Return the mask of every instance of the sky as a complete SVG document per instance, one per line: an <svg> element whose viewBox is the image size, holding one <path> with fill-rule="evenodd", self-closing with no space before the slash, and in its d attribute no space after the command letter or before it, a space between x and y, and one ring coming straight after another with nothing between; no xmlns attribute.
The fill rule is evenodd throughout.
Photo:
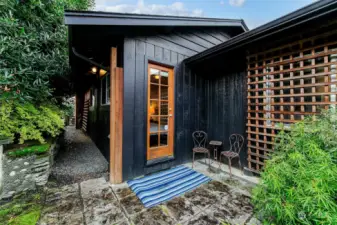
<svg viewBox="0 0 337 225"><path fill-rule="evenodd" d="M314 2L316 0L96 0L96 11L105 11L129 13L154 14L159 15L173 15L182 16L205 17L236 19L244 19L249 28L252 29L278 18Z"/></svg>

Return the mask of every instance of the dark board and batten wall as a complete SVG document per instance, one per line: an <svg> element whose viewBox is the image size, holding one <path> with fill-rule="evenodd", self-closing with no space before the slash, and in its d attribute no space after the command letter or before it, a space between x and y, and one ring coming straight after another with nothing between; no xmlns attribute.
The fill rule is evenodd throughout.
<svg viewBox="0 0 337 225"><path fill-rule="evenodd" d="M234 72L222 73L219 71L220 76L206 80L207 100L207 129L208 135L213 139L223 141L222 150L230 150L229 140L229 136L234 133L242 135L246 140L246 118L247 102L246 98L247 94L246 89L246 72ZM240 158L243 165L247 165L247 156L246 145L244 145L240 154Z"/></svg>
<svg viewBox="0 0 337 225"><path fill-rule="evenodd" d="M206 91L204 78L191 73L181 62L186 58L228 39L228 36L222 32L212 32L209 34L205 32L199 31L197 32L176 33L168 35L160 35L145 37L126 37L124 40L124 116L123 139L123 180L127 180L142 175L164 169L186 162L191 159L191 152L192 144L191 133L197 129L207 129L207 113L205 109L205 105ZM174 66L175 75L175 124L174 151L175 159L167 162L151 166L146 166L146 144L147 92L147 64L149 60L154 63L165 64Z"/></svg>

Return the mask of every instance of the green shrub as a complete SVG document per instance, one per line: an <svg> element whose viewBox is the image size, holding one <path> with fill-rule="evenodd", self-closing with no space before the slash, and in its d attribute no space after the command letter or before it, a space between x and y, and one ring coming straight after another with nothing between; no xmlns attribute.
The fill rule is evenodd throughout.
<svg viewBox="0 0 337 225"><path fill-rule="evenodd" d="M4 136L9 137L13 139L17 136L20 144L27 140L37 140L41 143L45 143L45 136L55 137L61 132L64 127L64 122L62 118L62 113L56 106L48 105L42 105L37 107L32 104L28 103L6 102L0 106L0 136Z"/></svg>
<svg viewBox="0 0 337 225"><path fill-rule="evenodd" d="M336 162L337 136L337 115L335 111L322 112L322 115L307 118L303 121L297 123L291 127L290 131L281 131L276 140L275 152L270 160L267 161L264 171L261 175L261 182L253 191L253 201L257 213L265 219L265 223L270 224L337 224L337 166Z"/></svg>
<svg viewBox="0 0 337 225"><path fill-rule="evenodd" d="M66 96L71 93L71 86L65 85L70 83L69 74L67 27L64 23L64 9L83 10L87 10L94 5L94 0L0 0L0 67L0 100L17 99L24 99L36 103L47 102L56 97Z"/></svg>
<svg viewBox="0 0 337 225"><path fill-rule="evenodd" d="M7 155L13 157L20 157L35 154L40 155L38 154L42 154L48 151L50 147L50 145L49 144L46 144L42 145L36 145L27 147L20 149L18 149L11 151L8 152Z"/></svg>

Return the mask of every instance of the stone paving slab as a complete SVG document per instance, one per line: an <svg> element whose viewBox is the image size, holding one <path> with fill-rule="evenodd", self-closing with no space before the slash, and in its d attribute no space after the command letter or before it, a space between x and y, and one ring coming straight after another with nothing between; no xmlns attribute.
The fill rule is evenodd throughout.
<svg viewBox="0 0 337 225"><path fill-rule="evenodd" d="M116 193L118 199L121 199L131 195L134 194L132 190L130 188L126 187L122 188L115 188L115 189L113 188L114 193Z"/></svg>
<svg viewBox="0 0 337 225"><path fill-rule="evenodd" d="M220 203L220 197L215 194L211 192L206 189L206 186L202 186L196 189L186 193L184 196L188 200L194 205L198 207L203 210L211 206L211 205Z"/></svg>
<svg viewBox="0 0 337 225"><path fill-rule="evenodd" d="M128 215L133 215L143 211L147 209L144 206L135 194L133 194L121 199L120 202L121 205L125 211Z"/></svg>
<svg viewBox="0 0 337 225"><path fill-rule="evenodd" d="M167 211L161 209L163 208L159 206L155 206L133 216L131 218L132 223L136 225L165 225L163 224L171 225L175 224L175 220L171 217Z"/></svg>
<svg viewBox="0 0 337 225"><path fill-rule="evenodd" d="M92 179L78 183L57 188L47 188L45 202L39 224L42 225L76 224L93 225L108 225L112 224L121 225L192 225L233 224L241 224L258 225L262 224L253 216L253 207L250 202L250 192L251 186L243 181L236 179L230 179L225 176L220 179L214 179L208 183L171 200L151 208L145 208L138 198L125 183L121 185L111 185L103 178ZM208 171L214 177L221 178L211 171ZM203 166L196 163L195 166L200 169Z"/></svg>
<svg viewBox="0 0 337 225"><path fill-rule="evenodd" d="M83 210L85 219L87 225L104 224L118 224L122 223L127 220L124 215L118 202L116 197L112 191L112 189L108 183L103 177L98 179L93 179L85 181L80 184L81 190L81 196L83 200L83 204L84 206Z"/></svg>
<svg viewBox="0 0 337 225"><path fill-rule="evenodd" d="M182 223L188 220L194 216L201 212L201 209L189 202L186 198L182 197L177 197L165 203L162 207L163 210L167 210L169 215L170 215L177 221Z"/></svg>
<svg viewBox="0 0 337 225"><path fill-rule="evenodd" d="M182 224L183 225L220 225L220 223L217 219L212 216L205 213L201 213L199 214L187 221Z"/></svg>
<svg viewBox="0 0 337 225"><path fill-rule="evenodd" d="M66 224L71 221L74 224L84 224L83 221L82 204L80 196L79 185L77 184L73 184L71 185L67 185L60 188L51 188L46 190L46 196L44 206L42 210L42 214L39 223L41 225Z"/></svg>

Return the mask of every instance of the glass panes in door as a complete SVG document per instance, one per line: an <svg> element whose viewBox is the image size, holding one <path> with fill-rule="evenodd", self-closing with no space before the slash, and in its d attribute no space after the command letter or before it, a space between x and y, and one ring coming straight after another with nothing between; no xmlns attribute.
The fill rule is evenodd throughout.
<svg viewBox="0 0 337 225"><path fill-rule="evenodd" d="M173 69L155 65L149 64L148 77L148 136L147 134L148 141L148 145L147 156L148 160L165 156L166 155L173 155L172 143L173 139L173 85L169 85L173 83Z"/></svg>

